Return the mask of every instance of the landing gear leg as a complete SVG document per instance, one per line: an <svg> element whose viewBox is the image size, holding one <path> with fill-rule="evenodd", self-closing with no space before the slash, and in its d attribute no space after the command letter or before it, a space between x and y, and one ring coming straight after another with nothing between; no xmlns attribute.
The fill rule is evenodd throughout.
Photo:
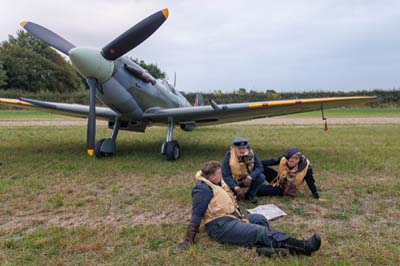
<svg viewBox="0 0 400 266"><path fill-rule="evenodd" d="M174 127L173 118L169 118L168 120L168 124L166 141L163 142L161 146L161 153L162 155L166 155L167 160L172 161L174 161L178 159L180 155L180 147L177 141L173 141L172 138L173 131Z"/></svg>
<svg viewBox="0 0 400 266"><path fill-rule="evenodd" d="M97 158L113 156L116 152L116 140L120 127L120 122L117 117L114 125L111 137L106 139L102 139L96 143L95 150L95 155Z"/></svg>

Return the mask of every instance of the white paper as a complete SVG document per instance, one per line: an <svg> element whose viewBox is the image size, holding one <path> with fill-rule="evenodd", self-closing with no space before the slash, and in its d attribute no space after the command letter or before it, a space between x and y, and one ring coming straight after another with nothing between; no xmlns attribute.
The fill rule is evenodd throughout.
<svg viewBox="0 0 400 266"><path fill-rule="evenodd" d="M248 209L248 212L254 214L260 214L266 217L267 220L271 220L284 216L288 215L287 214L274 204L269 204L265 205L260 205L253 209Z"/></svg>

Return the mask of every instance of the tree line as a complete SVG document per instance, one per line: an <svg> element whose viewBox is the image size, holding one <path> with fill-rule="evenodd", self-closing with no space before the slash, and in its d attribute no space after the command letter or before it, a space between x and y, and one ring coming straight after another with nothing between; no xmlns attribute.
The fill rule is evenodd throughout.
<svg viewBox="0 0 400 266"><path fill-rule="evenodd" d="M39 41L32 35L21 30L17 32L17 37L9 35L9 40L1 43L0 48L0 88L5 90L16 89L22 89L29 92L37 92L44 90L59 92L68 92L75 91L83 87L83 80L66 60L54 50L44 43Z"/></svg>
<svg viewBox="0 0 400 266"><path fill-rule="evenodd" d="M243 88L237 90L232 92L224 93L219 90L209 93L201 93L207 103L207 99L212 99L218 103L227 103L248 102L272 100L294 99L309 98L332 97L367 96L378 96L378 102L369 104L369 106L391 106L396 107L400 106L400 89L382 90L384 89L365 90L351 91L347 92L341 91L315 91L293 92L277 92L274 90L267 90L264 92L250 90L250 92ZM194 102L197 93L186 93L185 96L190 102Z"/></svg>

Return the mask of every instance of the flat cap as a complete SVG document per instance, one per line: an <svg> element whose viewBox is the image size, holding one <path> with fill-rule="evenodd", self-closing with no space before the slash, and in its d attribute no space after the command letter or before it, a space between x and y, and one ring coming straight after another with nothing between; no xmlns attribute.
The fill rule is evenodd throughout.
<svg viewBox="0 0 400 266"><path fill-rule="evenodd" d="M244 147L248 148L249 147L249 143L248 139L242 138L234 138L232 142L233 145L237 147Z"/></svg>
<svg viewBox="0 0 400 266"><path fill-rule="evenodd" d="M295 154L300 151L297 149L299 148L293 147L289 149L285 152L284 157L288 160Z"/></svg>

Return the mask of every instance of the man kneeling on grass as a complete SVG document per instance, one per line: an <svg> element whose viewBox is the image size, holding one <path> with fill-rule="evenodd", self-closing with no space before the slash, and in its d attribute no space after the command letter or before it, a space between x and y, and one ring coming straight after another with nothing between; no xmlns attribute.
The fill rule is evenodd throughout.
<svg viewBox="0 0 400 266"><path fill-rule="evenodd" d="M222 243L226 243L244 245L256 245L258 254L270 256L275 253L282 254L302 254L309 255L319 249L321 244L321 239L318 233L306 240L298 240L289 236L284 233L270 229L267 219L263 216L258 214L249 214L243 215L240 210L235 197L232 191L222 179L221 170L221 164L215 160L207 163L196 174L196 184L192 191L192 213L185 240L177 246L181 250L185 249L194 244L194 240L202 219L210 237Z"/></svg>

